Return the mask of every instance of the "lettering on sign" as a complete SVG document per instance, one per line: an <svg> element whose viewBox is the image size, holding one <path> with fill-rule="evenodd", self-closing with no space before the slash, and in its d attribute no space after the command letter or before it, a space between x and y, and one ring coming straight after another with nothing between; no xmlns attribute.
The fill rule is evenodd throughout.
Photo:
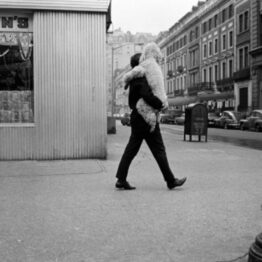
<svg viewBox="0 0 262 262"><path fill-rule="evenodd" d="M14 27L14 21L18 20L17 21L17 28L22 28L20 29L28 28L29 26L29 22L27 17L20 17L14 16L16 17L2 17L1 22L1 27L4 28L8 28L13 29Z"/></svg>
<svg viewBox="0 0 262 262"><path fill-rule="evenodd" d="M32 17L27 15L8 15L0 14L0 31L32 31Z"/></svg>

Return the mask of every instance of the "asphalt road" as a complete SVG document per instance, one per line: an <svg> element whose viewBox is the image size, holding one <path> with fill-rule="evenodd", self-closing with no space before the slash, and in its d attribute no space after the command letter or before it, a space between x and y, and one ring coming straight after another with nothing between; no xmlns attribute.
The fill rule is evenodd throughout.
<svg viewBox="0 0 262 262"><path fill-rule="evenodd" d="M234 129L228 129L212 128L208 128L208 140L230 143L234 145L251 148L254 149L262 150L262 132L247 131L243 131ZM184 126L176 125L171 125L163 124L162 123L161 128L167 132L172 133L183 134L184 130Z"/></svg>

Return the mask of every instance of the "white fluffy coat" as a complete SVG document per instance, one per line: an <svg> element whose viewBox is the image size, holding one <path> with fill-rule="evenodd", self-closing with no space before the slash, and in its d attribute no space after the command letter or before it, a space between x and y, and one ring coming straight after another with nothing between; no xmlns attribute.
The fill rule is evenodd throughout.
<svg viewBox="0 0 262 262"><path fill-rule="evenodd" d="M146 45L140 59L140 64L134 68L124 76L124 81L127 85L132 79L145 76L148 82L148 83L152 90L153 94L159 98L162 102L164 107L168 106L167 100L167 96L165 91L163 74L159 65L158 62L162 57L161 52L158 46L154 42ZM137 109L144 119L150 126L151 133L155 128L156 124L159 120L159 111L154 109L146 103L143 99L139 99L136 106Z"/></svg>

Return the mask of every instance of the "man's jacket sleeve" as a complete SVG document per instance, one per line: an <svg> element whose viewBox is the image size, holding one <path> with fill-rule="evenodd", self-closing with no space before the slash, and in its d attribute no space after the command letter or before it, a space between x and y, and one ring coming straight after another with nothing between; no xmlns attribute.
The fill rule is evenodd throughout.
<svg viewBox="0 0 262 262"><path fill-rule="evenodd" d="M159 98L154 95L150 87L147 82L146 80L140 87L140 96L144 99L146 103L155 109L159 110L163 107L163 103L162 102Z"/></svg>

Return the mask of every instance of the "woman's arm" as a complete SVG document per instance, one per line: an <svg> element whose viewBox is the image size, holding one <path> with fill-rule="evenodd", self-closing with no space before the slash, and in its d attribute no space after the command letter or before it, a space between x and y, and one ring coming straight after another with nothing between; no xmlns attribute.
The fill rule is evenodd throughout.
<svg viewBox="0 0 262 262"><path fill-rule="evenodd" d="M141 98L143 98L147 104L154 108L154 109L161 110L163 107L164 106L162 102L159 98L154 95L145 77L143 77L142 79L141 77L141 82L139 90L139 95L140 93Z"/></svg>

